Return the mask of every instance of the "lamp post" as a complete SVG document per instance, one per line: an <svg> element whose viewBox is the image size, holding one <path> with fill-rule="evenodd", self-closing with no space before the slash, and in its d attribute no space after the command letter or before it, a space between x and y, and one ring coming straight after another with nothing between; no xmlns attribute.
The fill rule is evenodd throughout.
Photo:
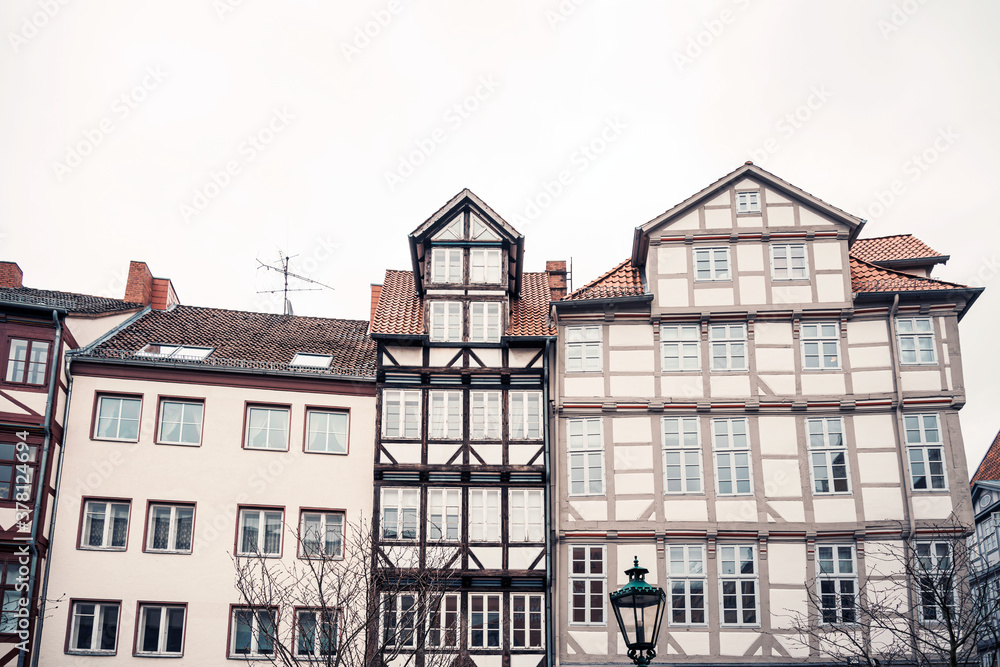
<svg viewBox="0 0 1000 667"><path fill-rule="evenodd" d="M666 595L662 589L654 587L643 580L648 570L639 566L637 556L633 567L625 571L630 580L620 589L608 595L628 650L628 655L638 667L646 667L656 654L655 649L665 607Z"/></svg>

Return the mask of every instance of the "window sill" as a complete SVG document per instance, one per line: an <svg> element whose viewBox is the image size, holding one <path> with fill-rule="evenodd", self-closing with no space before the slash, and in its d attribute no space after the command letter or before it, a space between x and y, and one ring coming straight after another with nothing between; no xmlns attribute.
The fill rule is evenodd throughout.
<svg viewBox="0 0 1000 667"><path fill-rule="evenodd" d="M246 451L251 451L274 452L288 452L290 448L286 447L282 449L275 448L249 447L244 445L242 449Z"/></svg>
<svg viewBox="0 0 1000 667"><path fill-rule="evenodd" d="M89 439L92 441L106 442L129 443L138 443L140 439L129 439L107 438L95 437L93 436Z"/></svg>
<svg viewBox="0 0 1000 667"><path fill-rule="evenodd" d="M168 550L144 549L143 553L158 555L192 555L192 551Z"/></svg>
<svg viewBox="0 0 1000 667"><path fill-rule="evenodd" d="M125 547L98 547L78 545L76 549L85 551L106 552L124 552L128 549Z"/></svg>
<svg viewBox="0 0 1000 667"><path fill-rule="evenodd" d="M305 449L302 453L311 454L329 455L342 456L347 456L349 452L345 451L321 451Z"/></svg>
<svg viewBox="0 0 1000 667"><path fill-rule="evenodd" d="M153 443L157 445L168 446L195 447L199 447L203 444L201 442L195 443L173 442L160 441L156 441ZM145 655L153 655L151 654L142 654Z"/></svg>

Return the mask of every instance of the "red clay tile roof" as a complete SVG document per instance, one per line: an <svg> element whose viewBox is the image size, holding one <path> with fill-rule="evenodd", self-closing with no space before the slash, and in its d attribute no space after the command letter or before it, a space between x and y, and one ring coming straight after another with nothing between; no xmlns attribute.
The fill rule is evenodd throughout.
<svg viewBox="0 0 1000 667"><path fill-rule="evenodd" d="M352 320L291 316L178 305L171 309L150 311L111 337L82 352L79 356L150 361L156 360L137 354L146 344L154 343L215 348L205 360L170 360L171 363L228 368L263 369L358 377L374 376L375 343L367 333L368 323L362 320ZM333 355L331 366L325 369L306 369L288 366L297 352Z"/></svg>
<svg viewBox="0 0 1000 667"><path fill-rule="evenodd" d="M933 263L947 260L947 256L935 251L915 237L909 234L903 234L875 238L857 239L850 249L851 255L866 262L877 263L919 259L942 258Z"/></svg>
<svg viewBox="0 0 1000 667"><path fill-rule="evenodd" d="M852 287L852 291L858 293L939 290L972 289L962 285L929 278L923 278L880 267L852 256L850 260Z"/></svg>
<svg viewBox="0 0 1000 667"><path fill-rule="evenodd" d="M992 480L1000 480L1000 433L998 433L978 467L970 482L974 482Z"/></svg>
<svg viewBox="0 0 1000 667"><path fill-rule="evenodd" d="M564 301L569 300L583 300L635 296L640 296L645 293L640 273L632 264L631 259L627 259L606 273L565 297Z"/></svg>
<svg viewBox="0 0 1000 667"><path fill-rule="evenodd" d="M425 335L423 304L416 292L412 271L388 270L380 293L371 328L372 334L407 335ZM547 273L522 273L521 298L511 300L510 323L505 336L555 336L557 331L549 325L548 316L550 296Z"/></svg>

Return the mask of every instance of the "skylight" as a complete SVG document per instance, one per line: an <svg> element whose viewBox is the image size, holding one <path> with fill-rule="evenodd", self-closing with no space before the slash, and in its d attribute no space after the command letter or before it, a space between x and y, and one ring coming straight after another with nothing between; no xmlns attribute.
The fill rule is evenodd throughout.
<svg viewBox="0 0 1000 667"><path fill-rule="evenodd" d="M332 361L332 355L325 355L305 353L296 353L290 365L307 368L328 368Z"/></svg>
<svg viewBox="0 0 1000 667"><path fill-rule="evenodd" d="M214 348L199 347L159 344L148 344L136 354L142 356L183 360L203 360L209 356L214 350Z"/></svg>

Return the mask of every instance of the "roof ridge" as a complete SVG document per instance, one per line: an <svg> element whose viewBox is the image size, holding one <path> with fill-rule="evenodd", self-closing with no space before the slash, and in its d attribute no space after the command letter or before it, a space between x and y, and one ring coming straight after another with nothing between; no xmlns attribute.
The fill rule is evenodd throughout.
<svg viewBox="0 0 1000 667"><path fill-rule="evenodd" d="M876 240L880 240L889 238L906 237L911 237L916 238L913 234L909 233L902 233L898 234L893 234L875 237L869 237L859 238L855 240L855 243L865 241Z"/></svg>
<svg viewBox="0 0 1000 667"><path fill-rule="evenodd" d="M222 308L210 306L201 306L186 304L174 304L175 308L180 309L207 310L254 315L277 318L284 318L289 317L301 320L316 320L338 322L352 322L368 324L368 320L352 318L337 318L316 316L300 315L293 315L289 316L278 313L271 313L260 311L243 310L228 308ZM159 312L170 312L168 311L156 311Z"/></svg>
<svg viewBox="0 0 1000 667"><path fill-rule="evenodd" d="M105 296L94 294L90 294L82 292L73 292L64 290L60 290L25 286L19 287L0 287L0 290L31 290L37 292L45 292L65 295L77 297L83 297L97 299L102 299L112 301L117 301L122 303L137 304L141 306L145 305L138 302L127 301L123 298Z"/></svg>
<svg viewBox="0 0 1000 667"><path fill-rule="evenodd" d="M990 454L991 450L1000 443L1000 430L998 432L984 454L976 469L975 473L970 478L970 483L981 480L975 480Z"/></svg>
<svg viewBox="0 0 1000 667"><path fill-rule="evenodd" d="M597 278L596 278L583 286L575 290L567 296L571 296L593 286L599 282L605 279L625 265L631 262L631 256L625 260Z"/></svg>
<svg viewBox="0 0 1000 667"><path fill-rule="evenodd" d="M973 289L968 286L960 284L928 277L916 276L878 265L872 262L861 259L850 253L849 258L854 261L858 262L876 270L885 272L906 279L952 286L961 289Z"/></svg>

